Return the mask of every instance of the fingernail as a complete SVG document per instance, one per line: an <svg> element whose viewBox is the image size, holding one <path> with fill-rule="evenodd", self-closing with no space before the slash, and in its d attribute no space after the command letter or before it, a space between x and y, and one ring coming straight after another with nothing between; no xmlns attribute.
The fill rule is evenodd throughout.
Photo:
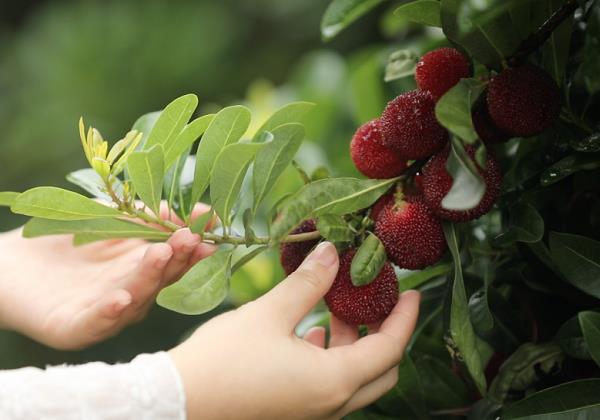
<svg viewBox="0 0 600 420"><path fill-rule="evenodd" d="M311 261L315 261L325 266L331 266L336 263L338 258L336 249L331 243L326 241L319 244L306 259L305 262Z"/></svg>
<svg viewBox="0 0 600 420"><path fill-rule="evenodd" d="M420 292L417 290L411 289L406 291L405 291L399 296L402 298L406 298L411 296L412 295L416 295L420 300Z"/></svg>
<svg viewBox="0 0 600 420"><path fill-rule="evenodd" d="M170 255L163 257L158 260L157 261L155 264L156 268L160 268L158 269L165 267L170 260L172 256L173 255Z"/></svg>

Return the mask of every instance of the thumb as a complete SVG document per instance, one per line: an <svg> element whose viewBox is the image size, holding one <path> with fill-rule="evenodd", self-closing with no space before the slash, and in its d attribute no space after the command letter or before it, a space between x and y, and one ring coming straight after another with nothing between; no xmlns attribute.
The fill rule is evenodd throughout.
<svg viewBox="0 0 600 420"><path fill-rule="evenodd" d="M265 305L268 311L273 314L273 319L279 319L284 324L286 329L293 329L301 320L319 301L328 291L337 273L339 261L336 248L329 242L322 242L309 254L299 268L258 301L259 305Z"/></svg>

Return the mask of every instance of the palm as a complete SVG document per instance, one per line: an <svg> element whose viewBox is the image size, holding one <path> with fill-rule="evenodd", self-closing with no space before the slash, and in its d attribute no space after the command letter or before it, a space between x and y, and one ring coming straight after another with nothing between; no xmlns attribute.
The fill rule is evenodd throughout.
<svg viewBox="0 0 600 420"><path fill-rule="evenodd" d="M12 281L10 293L14 302L24 302L12 315L19 330L46 344L61 348L78 348L94 343L117 333L125 326L142 318L152 304L157 293L165 286L178 279L189 267L212 251L212 247L202 244L199 237L190 233L186 228L174 233L167 243L152 244L139 240L110 240L77 247L72 246L72 237L68 235L33 239L21 239L19 230L7 234L11 249L9 265L9 273L18 273Z"/></svg>

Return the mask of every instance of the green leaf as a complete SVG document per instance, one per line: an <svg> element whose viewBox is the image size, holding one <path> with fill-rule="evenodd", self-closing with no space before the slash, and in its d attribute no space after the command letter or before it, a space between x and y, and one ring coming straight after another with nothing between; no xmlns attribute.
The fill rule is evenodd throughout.
<svg viewBox="0 0 600 420"><path fill-rule="evenodd" d="M192 121L184 127L175 140L166 144L164 149L165 155L165 170L169 169L187 149L191 147L196 140L203 134L204 134L215 115L213 114L207 114Z"/></svg>
<svg viewBox="0 0 600 420"><path fill-rule="evenodd" d="M132 127L132 130L136 130L143 134L140 144L143 145L145 144L153 128L161 114L161 111L155 111L143 115L136 120Z"/></svg>
<svg viewBox="0 0 600 420"><path fill-rule="evenodd" d="M93 169L89 168L86 168L69 173L66 178L68 181L79 187L96 197L110 202L112 199L106 191L105 183L101 176ZM121 182L118 178L114 177L111 180L113 190L120 199L123 195L123 186Z"/></svg>
<svg viewBox="0 0 600 420"><path fill-rule="evenodd" d="M12 192L6 191L4 192L0 192L0 206L4 206L8 207L12 206L12 205L17 197L20 193L16 192Z"/></svg>
<svg viewBox="0 0 600 420"><path fill-rule="evenodd" d="M211 201L214 209L225 227L231 226L231 212L235 203L238 198L243 180L246 174L248 167L253 160L256 154L263 145L255 143L235 143L225 147L217 157L214 164L214 168L211 175L210 188Z"/></svg>
<svg viewBox="0 0 600 420"><path fill-rule="evenodd" d="M471 17L468 13L473 9L472 0L441 0L441 17L443 30L448 39L463 47L472 57L489 67L499 70L504 59L514 52L519 43L517 35L513 29L511 17L507 10L495 14L492 18L485 21L480 21Z"/></svg>
<svg viewBox="0 0 600 420"><path fill-rule="evenodd" d="M563 21L557 28L553 30L548 40L543 45L541 49L542 55L542 67L552 76L560 87L562 84L565 70L568 59L571 36L573 28L573 14ZM546 10L548 18L565 3L564 0L547 0L543 2Z"/></svg>
<svg viewBox="0 0 600 420"><path fill-rule="evenodd" d="M162 146L158 144L147 150L133 152L129 157L127 162L128 172L135 190L137 194L146 205L158 216L160 213L160 205L163 185L164 167L164 156Z"/></svg>
<svg viewBox="0 0 600 420"><path fill-rule="evenodd" d="M500 367L497 375L493 381L489 389L488 397L493 400L499 402L503 402L507 400L511 391L525 392L531 388L540 378L555 370L561 364L564 357L559 347L553 343L545 343L539 344L529 343L525 343L518 348Z"/></svg>
<svg viewBox="0 0 600 420"><path fill-rule="evenodd" d="M198 99L196 95L192 94L187 94L176 99L167 105L156 121L144 145L144 149L149 149L158 144L162 145L165 155L170 152L179 135L191 117L198 104Z"/></svg>
<svg viewBox="0 0 600 420"><path fill-rule="evenodd" d="M442 26L440 14L440 2L437 0L418 0L400 5L394 12L395 15L401 16L410 21L429 26L440 27Z"/></svg>
<svg viewBox="0 0 600 420"><path fill-rule="evenodd" d="M272 130L273 140L264 144L262 148L258 151L253 171L253 190L254 200L252 210L255 214L259 205L269 191L271 191L274 185L277 180L292 161L300 146L305 133L304 128L301 124L295 123L290 123L281 125Z"/></svg>
<svg viewBox="0 0 600 420"><path fill-rule="evenodd" d="M477 346L475 333L471 323L463 277L458 240L453 223L443 222L444 233L454 262L454 278L452 286L452 291L450 315L450 336L456 348L460 354L460 358L466 366L477 388L482 395L485 395L486 389L486 381L483 370L483 363Z"/></svg>
<svg viewBox="0 0 600 420"><path fill-rule="evenodd" d="M397 182L397 178L382 180L364 180L352 178L330 178L312 182L306 185L290 198L286 202L281 211L281 217L275 221L271 229L272 239L276 243L284 237L296 226L306 219L324 214L343 215L365 208L371 205Z"/></svg>
<svg viewBox="0 0 600 420"><path fill-rule="evenodd" d="M571 357L578 359L587 360L591 359L590 353L583 335L578 316L576 316L571 318L562 325L557 332L553 340L554 342L558 344L564 353Z"/></svg>
<svg viewBox="0 0 600 420"><path fill-rule="evenodd" d="M588 294L600 299L600 242L594 240L583 236L555 232L551 232L549 238L550 250L555 264L568 282Z"/></svg>
<svg viewBox="0 0 600 420"><path fill-rule="evenodd" d="M156 229L143 224L119 219L68 220L54 220L38 218L33 218L25 224L23 231L23 236L27 238L49 235L66 234L91 235L97 239L128 238L138 238L150 240L165 240L169 238L170 234Z"/></svg>
<svg viewBox="0 0 600 420"><path fill-rule="evenodd" d="M591 356L596 363L596 364L600 366L600 313L591 311L585 311L578 314L579 323L588 349Z"/></svg>
<svg viewBox="0 0 600 420"><path fill-rule="evenodd" d="M234 274L248 262L263 252L269 250L269 246L258 246L253 249L238 259L233 266L231 270L232 274Z"/></svg>
<svg viewBox="0 0 600 420"><path fill-rule="evenodd" d="M16 197L11 207L11 211L18 214L49 219L62 220L79 220L122 216L121 212L111 207L106 206L77 193L70 191L54 187L36 187L22 193Z"/></svg>
<svg viewBox="0 0 600 420"><path fill-rule="evenodd" d="M444 409L463 406L469 402L470 398L469 392L464 382L451 369L448 363L430 356L424 356L416 359L416 368L423 386L425 393L425 397L429 406L436 409Z"/></svg>
<svg viewBox="0 0 600 420"><path fill-rule="evenodd" d="M443 263L432 266L430 266L422 270L412 272L408 275L404 276L399 279L400 290L403 291L414 289L431 280L438 277L447 275L451 272L453 267L451 263Z"/></svg>
<svg viewBox="0 0 600 420"><path fill-rule="evenodd" d="M251 209L246 209L243 214L243 218L244 234L246 245L255 243L256 239L257 238L253 228L254 218Z"/></svg>
<svg viewBox="0 0 600 420"><path fill-rule="evenodd" d="M420 374L408 353L402 357L398 369L398 382L393 388L376 402L376 406L386 413L413 419L428 419L427 409L425 403L425 393L421 381Z"/></svg>
<svg viewBox="0 0 600 420"><path fill-rule="evenodd" d="M544 220L535 208L527 202L521 201L514 205L510 210L510 222L507 230L494 239L494 245L504 245L516 242L534 243L541 240L544 233Z"/></svg>
<svg viewBox="0 0 600 420"><path fill-rule="evenodd" d="M576 172L583 170L592 170L600 167L600 155L596 154L575 153L564 158L542 173L540 180L542 186L549 186L567 177Z"/></svg>
<svg viewBox="0 0 600 420"><path fill-rule="evenodd" d="M379 274L385 263L387 258L386 252L384 246L376 235L370 233L360 246L353 259L351 265L351 280L353 285L358 287L371 283Z"/></svg>
<svg viewBox="0 0 600 420"><path fill-rule="evenodd" d="M205 313L217 307L225 298L228 291L231 267L232 250L221 250L209 257L203 259L195 265L177 282L163 289L157 296L157 302L160 306L179 313L190 315L197 315Z"/></svg>
<svg viewBox="0 0 600 420"><path fill-rule="evenodd" d="M324 13L321 23L321 33L324 40L330 40L340 32L356 20L371 10L384 0L333 0Z"/></svg>
<svg viewBox="0 0 600 420"><path fill-rule="evenodd" d="M265 132L271 132L280 126L289 123L296 123L302 120L305 115L314 108L315 104L311 102L301 102L294 102L287 104L276 111L271 116L256 132L253 137L253 142L257 142L260 136Z"/></svg>
<svg viewBox="0 0 600 420"><path fill-rule="evenodd" d="M182 189L181 182L181 177L189 157L190 148L179 155L173 166L169 169L167 171L164 177L163 184L164 195L167 201L169 209L173 209L175 201L180 199Z"/></svg>
<svg viewBox="0 0 600 420"><path fill-rule="evenodd" d="M392 52L389 56L385 71L384 81L387 82L408 76L413 75L415 71L419 56L411 50L404 49Z"/></svg>
<svg viewBox="0 0 600 420"><path fill-rule="evenodd" d="M575 381L548 388L528 396L503 410L501 418L505 420L521 419L568 420L593 420L600 417L600 379L593 378Z"/></svg>
<svg viewBox="0 0 600 420"><path fill-rule="evenodd" d="M249 125L251 117L250 111L246 107L240 106L232 106L223 109L216 114L204 134L197 150L195 171L191 197L191 203L192 207L199 200L206 190L209 185L216 158L223 149L228 145L237 142L245 132Z"/></svg>
<svg viewBox="0 0 600 420"><path fill-rule="evenodd" d="M453 87L442 96L436 104L435 111L436 117L440 124L457 136L469 143L474 143L478 138L471 119L471 110L474 104L485 88L487 83L474 78L462 79Z"/></svg>
<svg viewBox="0 0 600 420"><path fill-rule="evenodd" d="M570 145L573 149L579 152L588 153L595 153L600 152L600 132L595 132L585 137L571 140Z"/></svg>
<svg viewBox="0 0 600 420"><path fill-rule="evenodd" d="M326 214L319 217L316 224L317 229L319 232L326 240L334 242L347 242L353 240L355 235L343 217L339 215L334 215Z"/></svg>
<svg viewBox="0 0 600 420"><path fill-rule="evenodd" d="M590 12L585 33L585 41L579 71L589 93L593 95L600 91L600 78L597 77L600 72L600 52L598 46L600 43L600 8L594 7Z"/></svg>
<svg viewBox="0 0 600 420"><path fill-rule="evenodd" d="M213 220L214 214L214 210L212 207L210 210L202 214L196 218L190 226L190 232L202 235L205 231L209 224Z"/></svg>
<svg viewBox="0 0 600 420"><path fill-rule="evenodd" d="M453 139L452 146L449 153L446 167L453 180L451 189L443 199L441 203L443 208L454 210L468 210L477 206L480 202L485 192L485 184L474 164L462 145L458 140Z"/></svg>

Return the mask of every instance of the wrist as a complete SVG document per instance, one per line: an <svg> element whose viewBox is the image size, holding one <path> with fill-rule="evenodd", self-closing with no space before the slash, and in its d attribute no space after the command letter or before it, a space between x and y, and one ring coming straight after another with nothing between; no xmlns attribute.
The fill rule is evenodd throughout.
<svg viewBox="0 0 600 420"><path fill-rule="evenodd" d="M8 320L7 310L9 306L8 302L10 299L8 295L8 277L9 277L7 260L8 256L7 254L11 248L10 239L10 232L2 232L0 235L0 258L0 330L5 330L12 329Z"/></svg>

